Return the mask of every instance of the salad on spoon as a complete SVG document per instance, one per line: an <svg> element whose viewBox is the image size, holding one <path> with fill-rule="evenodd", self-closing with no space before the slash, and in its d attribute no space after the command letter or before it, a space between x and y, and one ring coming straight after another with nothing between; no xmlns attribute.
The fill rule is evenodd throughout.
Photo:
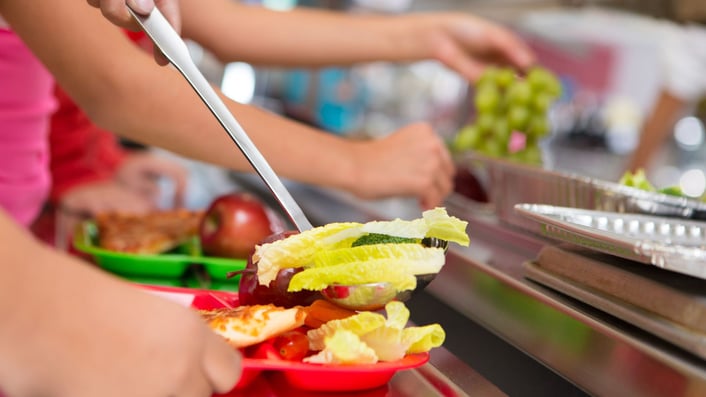
<svg viewBox="0 0 706 397"><path fill-rule="evenodd" d="M466 232L467 222L448 215L444 207L422 212L422 217L414 220L375 221L366 223L346 222L329 224L300 232L291 233L256 246L250 265L242 274L240 284L241 302L259 303L255 291L268 290L281 298L278 304L287 306L308 304L313 300L323 297L343 307L354 310L378 310L393 300L403 301L409 298L412 292L425 287L443 267L448 243L456 243L466 247L470 242ZM262 297L269 302L279 297L271 295Z"/></svg>

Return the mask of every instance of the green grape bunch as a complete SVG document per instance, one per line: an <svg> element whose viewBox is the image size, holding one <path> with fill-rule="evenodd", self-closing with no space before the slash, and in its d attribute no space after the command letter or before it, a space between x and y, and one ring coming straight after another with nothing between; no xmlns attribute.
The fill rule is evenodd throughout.
<svg viewBox="0 0 706 397"><path fill-rule="evenodd" d="M540 140L550 132L550 124L548 118L549 109L555 100L560 97L562 89L559 79L549 70L540 66L535 66L524 76L518 76L513 69L493 67L486 69L475 85L474 103L475 111L475 120L461 128L453 138L451 148L455 153L471 150L493 157L507 158L530 164L541 164L541 151L538 145Z"/></svg>

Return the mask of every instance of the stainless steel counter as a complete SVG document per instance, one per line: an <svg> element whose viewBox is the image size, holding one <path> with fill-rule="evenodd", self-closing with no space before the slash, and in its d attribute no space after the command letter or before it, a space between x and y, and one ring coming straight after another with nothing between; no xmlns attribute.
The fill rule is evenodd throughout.
<svg viewBox="0 0 706 397"><path fill-rule="evenodd" d="M445 203L449 213L469 221L470 248L451 247L443 270L426 291L427 296L418 303L412 299L413 322L426 322L437 317L447 331L447 348L467 363L477 363L481 360L501 362L490 366L496 373L484 373L477 364L471 365L507 394L542 395L557 389L552 385L541 385L552 376L537 376L513 365L524 357L530 357L540 371L550 372L565 383L562 394L582 395L697 396L706 394L706 362L629 324L532 282L523 277L522 263L534 258L547 241L499 223L491 213L452 201ZM339 221L367 221L375 219L416 218L421 213L414 202L399 200L363 202L341 194L296 185L291 187L292 194L315 224ZM478 326L512 347L512 354L483 353L489 357L476 357L486 347L484 341L474 339L471 328ZM440 301L443 309L459 316L463 321L446 324L442 321L454 314L444 315L437 309L425 307L426 302ZM419 321L413 317L416 312L429 312Z"/></svg>
<svg viewBox="0 0 706 397"><path fill-rule="evenodd" d="M444 348L432 349L429 364L412 371L404 371L397 373L391 382L391 387L400 391L408 391L403 395L418 396L421 389L410 381L412 377L417 378L417 383L431 385L435 389L436 395L461 397L467 395L489 397L500 397L506 395L487 379Z"/></svg>

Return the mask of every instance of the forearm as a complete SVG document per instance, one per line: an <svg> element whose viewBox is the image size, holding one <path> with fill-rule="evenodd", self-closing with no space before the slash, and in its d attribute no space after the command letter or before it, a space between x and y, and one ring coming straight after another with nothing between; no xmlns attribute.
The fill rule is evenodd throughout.
<svg viewBox="0 0 706 397"><path fill-rule="evenodd" d="M38 243L34 241L29 232L16 225L7 214L0 209L0 250L3 259L0 262L0 318L2 318L2 326L0 326L0 343L4 342L6 333L10 331L10 326L15 323L15 319L23 310L18 310L17 303L23 301L19 297L28 293L34 283L31 277L34 272L38 270L37 262L28 257L28 253L37 253ZM0 357L3 357L1 346L0 348Z"/></svg>
<svg viewBox="0 0 706 397"><path fill-rule="evenodd" d="M48 67L66 90L91 117L103 127L127 138L149 145L159 146L186 156L240 170L248 171L252 169L222 128L182 77L174 69L157 66L151 57L129 42L119 30L103 19L100 13L83 3L72 0L55 0L41 7L22 7L19 2L8 1L0 2L2 14ZM342 187L353 166L344 153L344 140L249 106L227 101L229 107L264 155L282 176L305 182L316 182L326 186ZM71 28L54 29L57 23Z"/></svg>
<svg viewBox="0 0 706 397"><path fill-rule="evenodd" d="M273 114L254 107L235 104L234 111L244 129L249 133L254 142L277 173L284 177L302 182L349 190L353 182L350 177L357 171L358 162L363 161L364 152L360 150L362 145L348 139L324 132ZM221 157L228 162L238 150L229 138L224 145L212 150L222 152ZM225 132L219 131L220 135L225 136ZM251 170L249 164L246 169Z"/></svg>
<svg viewBox="0 0 706 397"><path fill-rule="evenodd" d="M406 61L432 58L434 49L431 34L435 26L434 18L420 15L384 16L351 14L301 7L288 11L274 11L258 6L243 5L231 0L182 0L183 16L183 34L208 48L223 61L244 61L256 64L288 66L317 66L337 64L344 65L369 61Z"/></svg>
<svg viewBox="0 0 706 397"><path fill-rule="evenodd" d="M43 275L35 273L41 272L40 259L42 255L42 249L31 237L28 232L22 229L11 220L4 212L0 209L0 254L3 258L0 262L0 317L2 321L0 328L0 384L7 386L10 380L24 384L29 382L24 379L12 379L24 376L15 369L20 366L29 364L29 357L25 357L20 347L23 341L34 341L40 337L33 332L42 332L32 328L27 315L33 312L37 315L43 315L41 307L36 305L38 296L32 292L42 289L45 285L36 283L35 274L41 279ZM12 393L12 390L5 390L6 393ZM43 310L51 310L47 307Z"/></svg>
<svg viewBox="0 0 706 397"><path fill-rule="evenodd" d="M59 396L132 395L137 389L144 395L165 396L188 390L202 390L203 394L222 393L232 388L240 373L238 356L221 338L210 330L196 313L162 298L152 296L127 283L69 255L54 251L34 240L0 211L0 253L3 259L0 264L0 383L8 396Z"/></svg>
<svg viewBox="0 0 706 397"><path fill-rule="evenodd" d="M46 359L51 360L56 352L44 344L51 338L63 339L62 345L68 350L82 342L62 333L62 322L81 322L81 318L67 318L62 310L67 307L77 308L90 303L81 301L81 295L96 285L96 279L89 276L99 273L76 259L52 250L33 239L29 233L15 224L4 212L0 211L0 253L3 259L0 263L0 316L2 323L0 327L0 384L6 386L12 384L17 385L33 383L31 377L37 375L28 373L27 369L31 368L36 371L44 367L36 362L37 356L32 354L43 350ZM47 373L40 376L46 380L56 375ZM55 318L49 322L38 319ZM5 390L12 395L13 390ZM28 348L28 343L34 346ZM54 334L49 338L48 333Z"/></svg>
<svg viewBox="0 0 706 397"><path fill-rule="evenodd" d="M667 140L674 124L683 111L686 105L684 101L668 92L663 90L659 95L652 111L645 121L639 138L639 142L629 161L627 168L628 171L634 171L647 166L657 152Z"/></svg>

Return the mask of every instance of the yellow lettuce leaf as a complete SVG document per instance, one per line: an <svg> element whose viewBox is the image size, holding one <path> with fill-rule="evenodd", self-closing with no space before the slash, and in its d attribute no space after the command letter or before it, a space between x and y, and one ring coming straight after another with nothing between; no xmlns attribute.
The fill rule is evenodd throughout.
<svg viewBox="0 0 706 397"><path fill-rule="evenodd" d="M413 273L406 267L407 263L401 260L393 259L375 259L366 261L345 263L338 265L324 267L308 268L294 275L290 280L288 291L293 292L304 290L321 290L333 284L354 285L367 283L386 282L392 283L397 291L411 290L415 288L417 280Z"/></svg>
<svg viewBox="0 0 706 397"><path fill-rule="evenodd" d="M361 336L359 339L373 350L380 361L395 361L404 357L410 345L408 341L403 340L402 335L402 330L394 327L383 326L376 329Z"/></svg>
<svg viewBox="0 0 706 397"><path fill-rule="evenodd" d="M258 264L258 280L260 284L267 285L275 279L280 269L286 268L301 267L311 262L314 254L325 249L330 249L340 242L350 240L350 230L359 230L360 223L332 223L305 231L271 243L256 245L252 260Z"/></svg>
<svg viewBox="0 0 706 397"><path fill-rule="evenodd" d="M280 269L298 267L325 266L339 264L339 260L349 262L376 259L376 255L392 255L397 259L411 257L418 258L416 274L431 273L439 270L443 263L443 259L440 266L436 261L429 265L422 263L427 259L420 252L426 253L429 249L416 244L400 244L393 250L380 247L330 253L325 252L342 248L350 249L353 242L358 238L369 233L382 234L398 237L421 239L425 237L432 237L466 246L470 243L466 232L467 222L449 215L444 208L439 207L432 210L424 211L421 218L410 220L373 221L364 224L352 222L346 223L332 223L305 231L280 240L256 246L252 259L258 266L258 280L260 284L267 285L275 279ZM364 257L365 253L370 253L372 257Z"/></svg>
<svg viewBox="0 0 706 397"><path fill-rule="evenodd" d="M360 338L355 333L345 329L339 329L324 339L324 349L314 355L304 358L303 362L326 364L373 364L378 362L378 358L374 350L360 340Z"/></svg>
<svg viewBox="0 0 706 397"><path fill-rule="evenodd" d="M384 316L378 313L364 311L343 319L333 320L327 322L318 328L307 331L307 335L310 349L315 351L322 350L325 346L325 338L331 336L340 330L346 330L354 333L357 335L362 335L380 327L384 326L386 320Z"/></svg>
<svg viewBox="0 0 706 397"><path fill-rule="evenodd" d="M437 323L428 325L415 327L408 327L402 330L402 338L405 342L409 343L409 347L407 351L408 354L426 352L432 349L432 348L441 346L445 339L445 332L441 326Z"/></svg>
<svg viewBox="0 0 706 397"><path fill-rule="evenodd" d="M399 329L403 329L407 324L410 314L409 310L404 303L397 301L392 301L387 303L385 307L386 315L386 326Z"/></svg>
<svg viewBox="0 0 706 397"><path fill-rule="evenodd" d="M369 363L373 356L378 361L395 361L403 358L405 354L427 352L432 348L440 346L445 338L445 333L439 324L435 324L419 327L405 327L409 317L409 309L401 302L394 301L385 305L386 317L381 314L372 312L361 312L345 319L328 321L319 328L308 331L309 347L318 353L308 358L306 362L360 364Z"/></svg>

